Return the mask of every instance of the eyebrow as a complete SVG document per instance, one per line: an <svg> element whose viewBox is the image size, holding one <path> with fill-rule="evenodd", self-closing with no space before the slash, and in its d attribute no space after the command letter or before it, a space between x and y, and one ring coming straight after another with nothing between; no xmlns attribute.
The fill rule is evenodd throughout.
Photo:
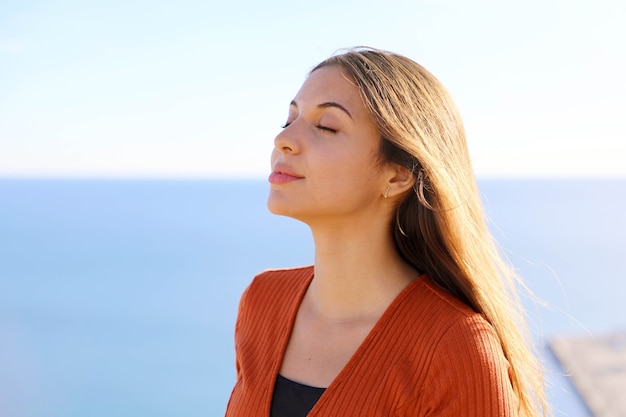
<svg viewBox="0 0 626 417"><path fill-rule="evenodd" d="M330 108L332 107L337 108L341 110L348 115L351 119L353 118L350 112L342 105L336 102L325 102L320 104L316 107L321 108ZM290 104L290 105L295 107L298 108L297 104L293 99Z"/></svg>

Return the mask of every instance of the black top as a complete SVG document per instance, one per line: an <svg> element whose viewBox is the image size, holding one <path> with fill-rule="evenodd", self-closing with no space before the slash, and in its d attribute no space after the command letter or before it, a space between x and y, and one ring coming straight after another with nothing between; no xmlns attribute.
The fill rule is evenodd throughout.
<svg viewBox="0 0 626 417"><path fill-rule="evenodd" d="M324 392L326 388L320 388L304 385L288 379L278 374L276 381L271 406L270 417L306 417Z"/></svg>

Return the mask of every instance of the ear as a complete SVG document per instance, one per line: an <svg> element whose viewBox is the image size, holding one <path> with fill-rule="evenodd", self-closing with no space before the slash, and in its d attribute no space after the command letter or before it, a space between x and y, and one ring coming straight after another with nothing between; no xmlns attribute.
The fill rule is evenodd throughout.
<svg viewBox="0 0 626 417"><path fill-rule="evenodd" d="M386 198L390 198L402 195L413 187L416 179L412 172L407 168L397 164L390 164L388 173L389 172L383 195Z"/></svg>

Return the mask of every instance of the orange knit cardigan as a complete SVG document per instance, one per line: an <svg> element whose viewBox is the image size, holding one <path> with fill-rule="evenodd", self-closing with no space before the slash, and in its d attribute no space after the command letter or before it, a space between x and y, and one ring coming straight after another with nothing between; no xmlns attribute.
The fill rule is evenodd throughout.
<svg viewBox="0 0 626 417"><path fill-rule="evenodd" d="M440 288L426 275L422 275L407 286L390 305L343 369L326 390L308 416L313 417L435 416L440 417L489 417L516 416L516 401L508 375L508 364L494 331L483 317ZM268 417L276 379L300 303L313 276L313 267L266 271L255 278L241 298L235 333L237 381L227 406L226 417Z"/></svg>

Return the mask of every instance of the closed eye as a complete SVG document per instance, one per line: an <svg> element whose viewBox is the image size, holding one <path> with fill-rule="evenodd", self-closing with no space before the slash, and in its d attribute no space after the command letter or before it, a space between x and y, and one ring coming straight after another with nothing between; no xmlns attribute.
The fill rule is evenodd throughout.
<svg viewBox="0 0 626 417"><path fill-rule="evenodd" d="M316 125L317 128L321 130L326 131L330 133L337 133L337 130L326 126L320 125Z"/></svg>
<svg viewBox="0 0 626 417"><path fill-rule="evenodd" d="M337 133L337 129L334 129L326 126L320 125L316 125L315 127L323 131L325 131L331 133ZM282 127L280 128L284 129L290 126L291 122L288 122L280 126Z"/></svg>

